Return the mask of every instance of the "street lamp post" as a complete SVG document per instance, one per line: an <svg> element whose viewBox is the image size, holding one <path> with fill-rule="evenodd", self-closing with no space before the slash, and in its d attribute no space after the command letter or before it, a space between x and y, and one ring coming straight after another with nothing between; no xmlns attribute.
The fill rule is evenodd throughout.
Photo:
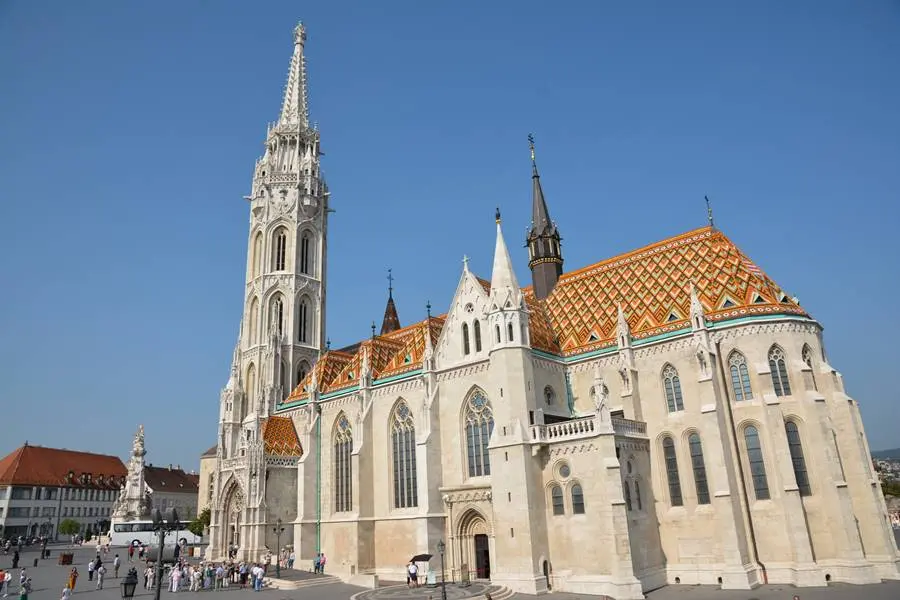
<svg viewBox="0 0 900 600"><path fill-rule="evenodd" d="M159 509L157 507L153 519L153 529L158 532L158 539L159 537L156 565L154 577L156 581L155 596L155 600L160 600L162 583L162 568L164 544L166 533L173 530L177 529L179 525L178 517L175 508L171 510L168 521L164 519Z"/></svg>
<svg viewBox="0 0 900 600"><path fill-rule="evenodd" d="M276 535L277 541L276 550L277 548L276 557L276 577L280 578L281 547L280 542L280 538L285 529L282 525L282 521L279 517L276 521L276 525L273 530Z"/></svg>
<svg viewBox="0 0 900 600"><path fill-rule="evenodd" d="M445 579L445 569L444 558L445 554L446 546L443 540L440 540L437 545L438 551L441 557L441 600L447 600L446 588Z"/></svg>

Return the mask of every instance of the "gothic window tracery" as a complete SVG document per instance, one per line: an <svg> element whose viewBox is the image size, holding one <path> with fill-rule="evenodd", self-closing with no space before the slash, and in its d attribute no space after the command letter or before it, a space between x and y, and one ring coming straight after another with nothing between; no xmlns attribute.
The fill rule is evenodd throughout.
<svg viewBox="0 0 900 600"><path fill-rule="evenodd" d="M463 341L462 339L463 347L463 355L470 355L470 349L469 330L468 323L463 322L462 327L462 333Z"/></svg>
<svg viewBox="0 0 900 600"><path fill-rule="evenodd" d="M296 385L299 385L305 378L309 371L309 366L306 361L302 361L298 366L297 370Z"/></svg>
<svg viewBox="0 0 900 600"><path fill-rule="evenodd" d="M402 400L393 411L391 422L391 429L393 456L394 497L394 508L409 508L418 506L417 493L417 474L415 428L412 414L407 404Z"/></svg>
<svg viewBox="0 0 900 600"><path fill-rule="evenodd" d="M710 504L710 497L702 447L702 443L698 433L695 432L690 435L688 439L698 504L703 505Z"/></svg>
<svg viewBox="0 0 900 600"><path fill-rule="evenodd" d="M273 243L272 250L273 254L272 261L272 269L275 271L284 271L286 268L287 246L287 230L284 228L278 228L273 234Z"/></svg>
<svg viewBox="0 0 900 600"><path fill-rule="evenodd" d="M352 432L349 420L344 413L340 413L337 420L333 436L334 470L333 478L334 486L334 512L348 512L352 510Z"/></svg>
<svg viewBox="0 0 900 600"><path fill-rule="evenodd" d="M512 323L508 323L507 326L507 341L509 342L513 342L514 340L514 332Z"/></svg>
<svg viewBox="0 0 900 600"><path fill-rule="evenodd" d="M802 351L802 360L808 369L807 374L807 387L816 391L817 391L817 383L815 378L815 374L812 349L808 345L804 344Z"/></svg>
<svg viewBox="0 0 900 600"><path fill-rule="evenodd" d="M488 476L491 472L488 445L494 424L491 406L484 393L477 389L469 398L466 403L465 421L468 470L469 477Z"/></svg>
<svg viewBox="0 0 900 600"><path fill-rule="evenodd" d="M770 499L770 493L767 481L767 477L758 429L751 425L744 428L744 438L753 485L755 496L757 500L766 500Z"/></svg>
<svg viewBox="0 0 900 600"><path fill-rule="evenodd" d="M796 482L801 496L811 496L812 492L807 470L805 463L805 459L798 425L793 421L786 421L785 426L786 434Z"/></svg>
<svg viewBox="0 0 900 600"><path fill-rule="evenodd" d="M791 389L787 371L784 351L779 346L775 345L769 350L768 359L774 390L777 396L786 396L791 395Z"/></svg>
<svg viewBox="0 0 900 600"><path fill-rule="evenodd" d="M310 310L308 299L302 298L299 305L298 324L298 339L300 343L309 343L310 334L309 330L310 328L309 324L310 320L309 316Z"/></svg>
<svg viewBox="0 0 900 600"><path fill-rule="evenodd" d="M284 304L281 295L276 295L272 300L270 317L272 330L280 336L283 335L284 321Z"/></svg>
<svg viewBox="0 0 900 600"><path fill-rule="evenodd" d="M585 504L582 486L576 482L571 489L571 495L573 514L585 514Z"/></svg>
<svg viewBox="0 0 900 600"><path fill-rule="evenodd" d="M312 255L311 250L311 237L309 232L303 232L301 239L300 262L300 272L307 275L311 274Z"/></svg>
<svg viewBox="0 0 900 600"><path fill-rule="evenodd" d="M683 502L674 441L671 437L667 436L662 441L663 452L665 464L670 501L671 505L676 507L683 506Z"/></svg>
<svg viewBox="0 0 900 600"><path fill-rule="evenodd" d="M667 405L668 411L670 413L684 410L683 397L678 373L674 366L667 363L663 370L662 375Z"/></svg>
<svg viewBox="0 0 900 600"><path fill-rule="evenodd" d="M565 515L564 497L562 487L555 483L551 488L551 497L552 513L554 516Z"/></svg>
<svg viewBox="0 0 900 600"><path fill-rule="evenodd" d="M481 339L481 333L480 322L476 319L473 325L474 340L475 348L475 352L480 352L482 348Z"/></svg>
<svg viewBox="0 0 900 600"><path fill-rule="evenodd" d="M736 401L751 400L753 395L748 369L744 355L737 351L733 351L729 357L729 365L732 383Z"/></svg>

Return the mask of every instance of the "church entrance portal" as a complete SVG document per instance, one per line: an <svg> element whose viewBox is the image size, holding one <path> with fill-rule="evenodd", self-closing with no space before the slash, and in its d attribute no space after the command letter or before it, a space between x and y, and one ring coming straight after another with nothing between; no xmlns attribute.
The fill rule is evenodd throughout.
<svg viewBox="0 0 900 600"><path fill-rule="evenodd" d="M223 514L223 528L224 538L222 546L222 550L230 554L232 548L239 548L241 544L241 519L244 506L244 500L242 491L236 483L228 493Z"/></svg>
<svg viewBox="0 0 900 600"><path fill-rule="evenodd" d="M474 536L476 575L478 579L490 579L490 556L488 535L484 534L478 534Z"/></svg>
<svg viewBox="0 0 900 600"><path fill-rule="evenodd" d="M457 565L461 568L466 568L469 579L489 579L491 572L490 556L491 538L491 530L485 518L478 510L470 509L463 514L458 522L457 529L459 548Z"/></svg>

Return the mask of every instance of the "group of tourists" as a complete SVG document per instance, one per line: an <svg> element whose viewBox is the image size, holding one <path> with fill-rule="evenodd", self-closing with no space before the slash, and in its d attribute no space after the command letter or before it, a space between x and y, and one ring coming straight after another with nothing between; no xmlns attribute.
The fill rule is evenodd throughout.
<svg viewBox="0 0 900 600"><path fill-rule="evenodd" d="M197 592L205 590L220 591L230 587L237 586L241 589L245 589L249 584L255 592L262 590L266 574L265 564L257 563L228 561L221 563L202 563L198 565L192 565L183 560L178 560L163 577L168 591L175 593L186 591ZM154 585L154 566L148 566L144 576L145 589L152 590Z"/></svg>
<svg viewBox="0 0 900 600"><path fill-rule="evenodd" d="M23 600L27 600L29 594L32 588L31 579L28 575L25 567L20 570L18 579L19 585L19 597ZM8 597L13 580L13 573L9 570L0 569L0 595L3 599ZM13 569L18 568L14 565Z"/></svg>

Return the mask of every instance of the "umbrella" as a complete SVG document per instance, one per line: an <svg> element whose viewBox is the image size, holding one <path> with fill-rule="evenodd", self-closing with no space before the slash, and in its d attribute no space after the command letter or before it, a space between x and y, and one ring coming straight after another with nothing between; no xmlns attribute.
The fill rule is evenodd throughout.
<svg viewBox="0 0 900 600"><path fill-rule="evenodd" d="M429 554L418 554L413 557L410 562L428 562L433 555Z"/></svg>

